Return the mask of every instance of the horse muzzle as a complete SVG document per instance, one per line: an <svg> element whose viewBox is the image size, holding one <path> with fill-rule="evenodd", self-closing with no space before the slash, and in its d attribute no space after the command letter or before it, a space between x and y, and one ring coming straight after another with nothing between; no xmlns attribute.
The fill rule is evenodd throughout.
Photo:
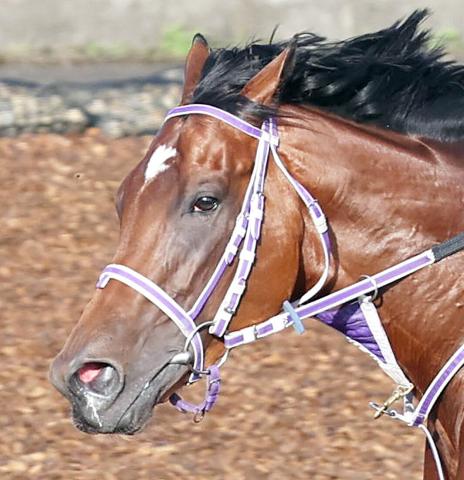
<svg viewBox="0 0 464 480"><path fill-rule="evenodd" d="M56 357L51 366L50 373L50 379L53 384L71 403L73 419L76 427L87 433L114 433L133 434L142 429L152 414L153 408L173 385L183 378L188 370L184 363L170 364L171 353L165 361L157 362L159 367L151 371L146 371L142 374L134 375L124 371L123 367L116 361L107 359L77 360L67 361L65 355L61 354Z"/></svg>

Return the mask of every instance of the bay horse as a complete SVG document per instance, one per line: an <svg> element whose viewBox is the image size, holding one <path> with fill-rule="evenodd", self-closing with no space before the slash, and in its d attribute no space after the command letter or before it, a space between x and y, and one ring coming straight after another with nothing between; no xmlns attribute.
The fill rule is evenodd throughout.
<svg viewBox="0 0 464 480"><path fill-rule="evenodd" d="M219 388L219 370L229 349L292 325L300 333L305 327L301 318L316 318L336 328L375 358L400 386L383 406L373 405L378 414L402 418L392 407L394 401L403 397L406 411L427 395L429 385L439 378L441 386L423 417L434 440L426 445L424 478L464 479L464 403L462 361L464 302L461 277L464 266L462 246L464 187L464 67L443 58L443 52L428 47L429 34L418 27L427 12L420 11L384 30L334 43L312 34L301 34L286 42L264 44L254 43L242 48L211 50L202 35L195 35L187 60L181 106L171 111L145 156L119 187L116 205L120 221L120 241L112 264L101 274L95 294L51 367L51 382L70 400L76 425L85 432L133 434L146 424L155 405L169 398L181 411L191 410L200 418L215 402ZM193 408L176 393L184 384L207 376L206 401ZM400 275L397 271L420 260L421 264ZM436 443L443 471L435 469ZM452 356L458 350L460 363Z"/></svg>

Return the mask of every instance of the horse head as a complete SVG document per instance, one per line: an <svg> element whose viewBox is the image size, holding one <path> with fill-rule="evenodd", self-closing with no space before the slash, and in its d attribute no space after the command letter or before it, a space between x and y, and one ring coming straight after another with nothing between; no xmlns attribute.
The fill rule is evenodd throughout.
<svg viewBox="0 0 464 480"><path fill-rule="evenodd" d="M210 117L191 115L167 120L150 146L145 157L126 177L118 191L116 206L120 221L120 240L113 262L126 266L154 282L186 310L192 308L223 253L235 224L252 174L257 141L226 124ZM117 432L132 433L140 429L151 415L154 405L165 400L187 381L189 371L186 365L171 360L184 350L185 337L175 324L158 308L137 292L120 282L111 282L106 288L97 290L51 368L51 378L54 384L72 403L75 422L83 431L107 433ZM244 298L232 321L231 330L258 322L280 311L282 301L290 297L297 287L301 262L301 246L303 231L301 208L297 195L271 164L265 187L267 195L266 216L256 262ZM271 105L282 78L291 67L294 50L291 45L247 82L240 95L249 102ZM188 104L210 53L206 41L197 34L187 58L182 104ZM214 317L236 268L236 261L226 273L196 319L197 325ZM224 343L205 332L201 332L206 352L206 364L216 361L224 352ZM280 273L270 278L269 270Z"/></svg>

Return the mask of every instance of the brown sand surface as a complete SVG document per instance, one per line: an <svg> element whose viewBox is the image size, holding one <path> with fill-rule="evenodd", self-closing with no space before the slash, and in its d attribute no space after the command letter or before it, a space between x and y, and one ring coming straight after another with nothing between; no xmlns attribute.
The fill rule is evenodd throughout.
<svg viewBox="0 0 464 480"><path fill-rule="evenodd" d="M393 386L369 358L347 343L335 332L314 322L303 337L289 331L234 352L223 371L223 389L218 405L201 424L193 424L190 418L165 405L156 408L154 417L144 432L134 437L85 435L74 428L69 418L68 404L48 383L47 372L51 359L58 352L92 292L98 272L112 258L118 235L113 200L119 181L138 160L149 142L148 138L105 139L95 130L82 136L70 137L39 135L0 140L0 410L0 479L159 480L182 479L222 479L319 480L420 479L423 442L422 434L388 419L372 420L372 411L366 406L369 400L382 400L388 396ZM203 388L202 384L186 393L189 398L200 397Z"/></svg>

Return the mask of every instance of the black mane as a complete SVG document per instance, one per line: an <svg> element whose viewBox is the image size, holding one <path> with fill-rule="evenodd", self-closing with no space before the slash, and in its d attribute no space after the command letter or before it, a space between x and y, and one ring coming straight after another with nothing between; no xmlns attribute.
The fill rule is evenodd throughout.
<svg viewBox="0 0 464 480"><path fill-rule="evenodd" d="M297 47L295 65L290 75L282 82L274 109L255 104L240 96L240 92L249 79L280 53L293 40L266 44L252 43L243 48L219 49L212 51L204 67L201 79L195 91L192 101L216 106L242 117L259 120L276 113L279 104L294 104L315 106L361 123L369 123L407 134L422 136L448 142L460 140L464 138L464 66L445 59L443 50L429 47L430 33L419 29L419 25L427 15L427 10L416 11L403 22L397 22L387 29L339 42L328 42L325 38L309 33L301 33L295 37Z"/></svg>

